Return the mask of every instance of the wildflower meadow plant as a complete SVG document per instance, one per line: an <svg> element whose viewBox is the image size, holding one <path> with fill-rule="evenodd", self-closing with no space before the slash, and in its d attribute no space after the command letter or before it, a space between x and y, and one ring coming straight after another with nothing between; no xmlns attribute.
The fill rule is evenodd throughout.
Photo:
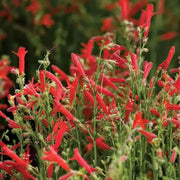
<svg viewBox="0 0 180 180"><path fill-rule="evenodd" d="M131 32L132 42L128 48L117 42L114 33L106 33L101 36L94 36L84 45L80 53L71 53L70 76L58 67L49 62L54 49L48 50L44 59L38 61L40 65L35 76L30 81L26 80L25 59L28 52L25 47L19 47L18 52L13 52L19 60L19 69L12 70L17 76L17 87L13 94L8 94L9 106L6 111L12 114L10 118L0 110L0 116L6 121L17 139L13 144L4 143L3 140L8 137L5 131L2 135L0 145L1 160L0 165L0 179L5 179L11 177L15 179L57 179L61 180L70 179L105 179L109 180L130 179L180 179L180 120L179 89L180 78L179 71L173 70L167 70L175 52L175 46L170 46L164 61L158 66L153 76L149 80L149 75L154 64L144 58L148 50L146 46L152 18L154 14L153 4L148 4L146 9L142 11L139 22L133 26L133 31ZM123 19L122 25L130 29L126 8L122 8ZM128 6L124 2L120 1L122 7ZM127 41L131 37L127 33ZM170 73L176 73L173 77Z"/></svg>

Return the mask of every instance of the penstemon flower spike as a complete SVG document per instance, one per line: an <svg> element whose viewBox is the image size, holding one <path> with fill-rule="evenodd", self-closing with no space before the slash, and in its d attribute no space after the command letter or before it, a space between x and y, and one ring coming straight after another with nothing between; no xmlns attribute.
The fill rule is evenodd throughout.
<svg viewBox="0 0 180 180"><path fill-rule="evenodd" d="M13 51L12 52L16 55L18 56L19 60L19 73L21 76L24 72L25 68L25 54L29 51L26 51L24 47L21 47L19 48L17 53Z"/></svg>

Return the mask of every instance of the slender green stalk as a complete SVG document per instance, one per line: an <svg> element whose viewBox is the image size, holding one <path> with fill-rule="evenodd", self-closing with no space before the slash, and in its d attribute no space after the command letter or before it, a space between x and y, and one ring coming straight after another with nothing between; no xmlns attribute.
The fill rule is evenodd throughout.
<svg viewBox="0 0 180 180"><path fill-rule="evenodd" d="M93 141L94 157L94 166L96 166L97 162L97 153L96 138L97 134L96 130L97 122L96 124L97 119L96 121L97 111L96 99L97 89L98 82L100 75L100 67L102 59L101 58L103 50L103 48L101 48L99 53L99 57L97 57L97 70L95 76L95 86L93 90L94 103L93 108L93 132L94 130L93 137Z"/></svg>

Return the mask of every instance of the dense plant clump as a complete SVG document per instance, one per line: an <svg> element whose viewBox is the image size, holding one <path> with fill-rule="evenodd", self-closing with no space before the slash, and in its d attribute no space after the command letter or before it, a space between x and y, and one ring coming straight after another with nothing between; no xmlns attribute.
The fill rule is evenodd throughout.
<svg viewBox="0 0 180 180"><path fill-rule="evenodd" d="M38 61L39 67L35 76L29 82L26 78L25 63L25 57L30 52L24 47L19 47L17 52L11 51L19 60L19 68L10 67L5 59L0 62L0 70L2 74L0 78L4 85L0 93L3 92L3 97L8 95L9 107L4 107L10 115L0 110L0 115L7 123L13 134L17 137L17 141L6 143L9 139L8 130L2 134L0 144L1 159L0 164L0 179L12 178L17 179L57 179L61 180L70 179L105 179L109 180L130 179L180 179L180 173L180 107L179 103L180 85L180 79L179 68L167 70L175 53L175 46L170 46L165 59L160 63L151 78L149 75L153 67L153 63L145 59L146 53L151 20L155 14L153 4L147 4L146 8L142 11L138 22L130 22L127 11L128 1L120 1L122 12L122 24L124 31L124 41L119 43L114 33L110 32L90 38L87 43L83 43L80 53L71 53L70 74L67 74L57 66L50 63L50 59L55 49L48 50L44 59ZM11 72L16 75L16 90L10 94L9 90L12 84L7 75ZM112 21L107 19L103 29Z"/></svg>

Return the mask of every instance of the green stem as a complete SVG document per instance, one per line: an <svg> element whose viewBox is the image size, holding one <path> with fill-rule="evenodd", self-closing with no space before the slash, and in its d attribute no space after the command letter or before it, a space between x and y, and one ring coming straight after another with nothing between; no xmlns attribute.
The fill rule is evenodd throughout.
<svg viewBox="0 0 180 180"><path fill-rule="evenodd" d="M142 137L140 134L140 148L141 146L140 153L140 179L142 179L143 169L142 170L143 164L143 146L142 141Z"/></svg>
<svg viewBox="0 0 180 180"><path fill-rule="evenodd" d="M96 129L97 124L96 121L97 109L96 104L96 100L97 88L98 82L100 75L100 69L101 59L103 48L101 48L99 53L99 57L97 59L97 69L96 73L97 72L95 76L95 85L94 90L92 87L93 91L94 102L93 109L93 132L94 130L93 138L93 142L94 158L94 166L96 166L97 162L97 154L96 139L97 134Z"/></svg>

